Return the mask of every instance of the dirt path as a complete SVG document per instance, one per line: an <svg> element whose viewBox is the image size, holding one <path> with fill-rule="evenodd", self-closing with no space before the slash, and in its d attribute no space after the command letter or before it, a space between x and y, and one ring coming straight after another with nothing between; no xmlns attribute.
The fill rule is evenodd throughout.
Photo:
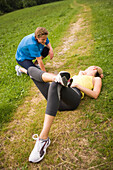
<svg viewBox="0 0 113 170"><path fill-rule="evenodd" d="M17 110L12 121L8 125L4 130L4 132L1 137L1 147L3 151L4 155L3 159L1 163L4 169L15 169L19 166L19 162L23 162L24 158L27 161L26 157L29 153L29 149L33 146L28 146L28 143L32 141L30 138L29 133L37 131L37 122L42 126L42 122L39 120L43 121L44 114L43 113L45 109L45 100L44 98L34 84L33 85L30 91L30 96L26 97L25 101ZM50 162L49 166L48 163L43 161L40 165L29 164L29 168L26 163L23 163L24 168L26 164L26 169L44 169L46 165L50 169L55 169L64 167L68 164L68 169L76 164L78 164L78 168L83 166L86 161L88 165L92 159L96 159L96 156L94 156L95 150L89 151L86 155L88 144L88 140L85 138L78 138L78 141L76 141L76 145L79 148L83 148L79 153L76 147L74 152L71 144L75 139L71 139L70 132L72 133L78 132L75 122L72 122L73 118L76 120L75 117L76 112L80 117L80 111L81 110L77 111L71 112L71 116L68 111L63 118L59 120L59 116L61 117L63 116L59 114L56 120L54 125L53 125L51 134L53 138L52 146L53 148L54 143L56 144L55 149L56 147L56 152L54 153L52 148L50 151L50 159L52 158L54 162L53 156L54 157L61 160L61 162L57 162L55 166L52 166ZM78 16L77 22L71 24L66 37L62 40L63 44L58 48L54 50L57 55L49 64L49 61L46 65L50 70L54 67L56 70L60 67L67 61L60 57L63 55L65 57L65 54L69 52L72 47L76 44L81 42L85 44L85 41L89 39L91 44L93 43L91 39L90 34L84 35L83 32L89 27L88 23L84 19L84 14L90 13L90 8L84 7L83 13ZM81 46L76 49L76 53L83 54L87 52L88 54L88 49ZM82 158L83 164L78 163L79 160L76 156L72 156L78 154ZM39 115L38 113L40 109L42 110L42 114ZM22 154L24 151L26 148L26 155ZM65 141L61 138L65 135ZM63 144L68 146L64 149ZM18 158L19 154L21 155L22 158ZM24 145L19 150L20 145ZM66 140L69 145L65 144ZM38 108L41 104L41 108L39 109ZM17 153L17 149L20 153ZM62 122L65 121L65 124ZM39 116L37 119L37 115ZM42 129L38 129L39 131Z"/></svg>
<svg viewBox="0 0 113 170"><path fill-rule="evenodd" d="M80 32L81 29L83 29L83 26L84 20L79 14L77 22L70 24L70 27L68 31L67 30L67 35L69 36L65 36L62 41L63 43L61 47L59 47L61 48L57 50L57 57L53 59L54 60L50 63L46 63L46 66L48 66L52 68L55 67L57 69L63 65L64 65L64 58L62 56L68 52L66 51L69 51L72 46L76 43L78 39L77 37L77 33ZM58 57L60 58L60 62L58 61Z"/></svg>

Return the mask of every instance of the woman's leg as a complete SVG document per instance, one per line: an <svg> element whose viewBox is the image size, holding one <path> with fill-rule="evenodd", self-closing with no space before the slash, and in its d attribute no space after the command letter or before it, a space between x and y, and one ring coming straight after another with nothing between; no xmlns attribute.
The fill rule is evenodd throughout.
<svg viewBox="0 0 113 170"><path fill-rule="evenodd" d="M55 117L56 116L50 116L52 115L45 114L45 116L43 128L39 136L40 139L47 139L49 134L50 129L52 125L53 121Z"/></svg>
<svg viewBox="0 0 113 170"><path fill-rule="evenodd" d="M52 73L48 73L37 68L38 67L32 67L32 66L28 68L28 72L30 76L30 77L39 82L50 82L55 81L56 75Z"/></svg>
<svg viewBox="0 0 113 170"><path fill-rule="evenodd" d="M29 67L28 70L28 72L31 78L37 87L45 98L47 101L48 93L49 85L51 85L47 82L44 82L43 78L42 80L42 75L44 78L43 74L45 74L45 72L35 67Z"/></svg>
<svg viewBox="0 0 113 170"><path fill-rule="evenodd" d="M60 85L60 84L53 82L52 82L49 88L48 95L48 99L47 103L46 114L53 115L51 116L56 116L57 111L73 110L77 108L81 100L81 95L80 91L76 89L74 90L71 88L65 87ZM58 92L60 88L60 97L58 93Z"/></svg>
<svg viewBox="0 0 113 170"><path fill-rule="evenodd" d="M61 99L59 98L58 91L58 86L59 86L62 87L58 83L53 82L49 87L48 96L46 111L45 117L44 124L43 128L40 134L40 138L43 139L47 139L47 137L48 137L51 126L54 119L58 110L62 111L67 110L72 110L76 109L80 102L81 97L80 93L77 93L80 91L75 91L71 88L63 87L63 85L61 91Z"/></svg>
<svg viewBox="0 0 113 170"><path fill-rule="evenodd" d="M39 82L33 79L32 78L33 81L40 91L47 101L48 95L49 84L50 85L47 81L47 83L45 82Z"/></svg>
<svg viewBox="0 0 113 170"><path fill-rule="evenodd" d="M56 114L59 106L59 99L57 89L59 84L54 82L50 84L48 91L48 95L47 104L45 117L44 122L43 128L41 132L39 137L42 139L47 139L49 134L50 129L51 127Z"/></svg>
<svg viewBox="0 0 113 170"><path fill-rule="evenodd" d="M47 114L54 116L56 115L58 108L60 109L58 110L73 110L79 105L81 97L79 89L77 92L77 89L74 90L71 88L64 87L62 86L58 83L52 82L50 86L46 83L47 87L48 99L46 111L46 115ZM54 81L56 75L49 73L47 73L35 67L30 67L28 70L30 76L33 80L42 93L44 92L42 85L43 87L44 84L44 80L45 82L50 81ZM60 94L59 95L59 90L61 90ZM49 87L49 91L48 93L48 89ZM47 95L46 98L47 100ZM62 96L59 96L60 95Z"/></svg>
<svg viewBox="0 0 113 170"><path fill-rule="evenodd" d="M47 148L50 144L50 139L48 137L50 129L54 119L60 103L60 98L58 92L58 90L61 88L58 88L59 84L54 82L49 86L48 96L46 112L45 117L43 128L39 136L40 137L36 139L36 143L33 150L32 151L30 155L29 160L31 162L38 162L43 159L44 155L46 154L46 150ZM66 103L70 104L69 103L71 102L68 102L68 96L66 96L67 98ZM66 92L63 89L62 93ZM64 97L63 93L62 95L62 99ZM71 91L73 92L72 88ZM67 89L69 89L68 87Z"/></svg>
<svg viewBox="0 0 113 170"><path fill-rule="evenodd" d="M70 88L66 88L67 90L61 90L61 89L64 87L59 84L60 83L52 82L51 84L43 82L45 81L43 80L48 81L53 81L54 77L56 77L56 75L49 73L47 73L34 67L30 67L28 70L30 77L31 77L38 88L47 100L47 105L45 118L44 125L43 129L40 135L40 136L42 139L48 136L49 131L54 118L60 105L60 97L58 93L58 91L60 88L61 92L61 100L65 98L67 99L63 101L65 102L65 108L63 104L63 109L66 110L66 109L69 110L69 109L71 110L76 107L75 106L76 102L74 100L74 105L73 107L73 103L68 101L68 100L72 100L67 96L71 93L69 92L73 93L71 95L73 97L74 96L75 92L71 89ZM62 94L64 93L68 94L66 95ZM72 95L73 94L73 96Z"/></svg>
<svg viewBox="0 0 113 170"><path fill-rule="evenodd" d="M75 88L70 88L62 87L61 92L61 99L59 107L59 111L71 110L75 110L78 106L80 104L81 98L81 93L79 89Z"/></svg>
<svg viewBox="0 0 113 170"><path fill-rule="evenodd" d="M47 99L48 95L48 91L50 83L49 85L48 81L49 82L55 81L56 75L52 74L53 73L48 73L41 70L36 67L29 67L28 70L28 72L32 80L33 80L35 84L46 99Z"/></svg>
<svg viewBox="0 0 113 170"><path fill-rule="evenodd" d="M51 73L47 73L41 70L36 67L29 67L28 70L28 72L32 80L33 80L35 84L46 99L47 101L48 94L49 84L50 86L49 82L55 81L54 80L56 76L57 75L55 75Z"/></svg>

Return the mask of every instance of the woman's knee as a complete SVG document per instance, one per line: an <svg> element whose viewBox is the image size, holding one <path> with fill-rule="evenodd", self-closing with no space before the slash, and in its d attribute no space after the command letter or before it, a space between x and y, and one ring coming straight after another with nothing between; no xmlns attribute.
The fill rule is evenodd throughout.
<svg viewBox="0 0 113 170"><path fill-rule="evenodd" d="M58 89L57 91L58 87L57 89L58 85L58 83L54 82L53 81L50 85L49 89L49 93L52 95L57 95Z"/></svg>
<svg viewBox="0 0 113 170"><path fill-rule="evenodd" d="M53 82L51 84L51 89L53 89L57 88L58 84L59 83Z"/></svg>
<svg viewBox="0 0 113 170"><path fill-rule="evenodd" d="M32 79L34 79L40 82L43 82L42 78L42 74L45 72L41 70L36 67L32 66L28 68L28 73Z"/></svg>

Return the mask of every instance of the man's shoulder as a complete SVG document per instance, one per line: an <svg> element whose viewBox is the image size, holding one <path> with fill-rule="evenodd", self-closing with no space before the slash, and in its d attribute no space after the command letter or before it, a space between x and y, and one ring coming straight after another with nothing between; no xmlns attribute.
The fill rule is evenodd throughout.
<svg viewBox="0 0 113 170"><path fill-rule="evenodd" d="M26 38L28 45L38 44L37 43L33 32L31 35L30 33L27 37L26 35Z"/></svg>

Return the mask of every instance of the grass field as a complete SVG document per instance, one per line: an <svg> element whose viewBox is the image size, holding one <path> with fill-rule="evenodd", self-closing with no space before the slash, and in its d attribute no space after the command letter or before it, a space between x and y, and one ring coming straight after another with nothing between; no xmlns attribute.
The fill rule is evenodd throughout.
<svg viewBox="0 0 113 170"><path fill-rule="evenodd" d="M0 169L46 169L94 169L109 170L113 169L113 94L112 96L113 88L113 37L113 4L112 0L91 0L66 0L64 1L58 2L25 9L13 12L0 17L1 53L0 63L1 61L0 74L1 81L0 88L0 120L2 129L1 130L1 151L0 155L1 159ZM27 161L34 144L31 138L32 134L36 133L40 133L43 123L44 114L46 106L46 102L34 86L28 76L24 75L17 77L14 68L16 64L15 57L15 53L19 42L24 36L33 32L37 26L43 26L47 28L50 33L49 38L54 49L55 54L54 61L45 60L46 69L49 71L69 70L72 75L80 70L85 68L90 65L98 65L103 68L104 72L103 86L101 94L97 100L94 100L87 97L83 100L77 110L68 112L58 112L50 133L50 138L52 142L43 161L39 164L31 164ZM76 31L73 33L75 42L72 45L68 43L69 49L64 53L62 49L63 47L63 43L71 37L72 27L73 23L77 27Z"/></svg>
<svg viewBox="0 0 113 170"><path fill-rule="evenodd" d="M75 7L71 7L72 2L70 1L62 1L57 3L57 2L46 5L37 6L37 7L28 8L14 12L10 13L0 17L0 26L1 48L1 56L0 61L1 65L0 70L0 76L1 80L0 89L0 122L3 123L9 121L12 116L12 113L15 108L20 104L21 99L28 94L28 91L30 87L31 82L27 76L17 77L15 73L15 65L17 64L15 59L15 55L17 47L22 38L27 35L35 31L35 29L39 26L46 27L50 33L49 36L50 41L54 49L58 44L59 44L60 40L64 35L64 31L67 29L70 22L73 16L74 15L78 12L79 8Z"/></svg>

